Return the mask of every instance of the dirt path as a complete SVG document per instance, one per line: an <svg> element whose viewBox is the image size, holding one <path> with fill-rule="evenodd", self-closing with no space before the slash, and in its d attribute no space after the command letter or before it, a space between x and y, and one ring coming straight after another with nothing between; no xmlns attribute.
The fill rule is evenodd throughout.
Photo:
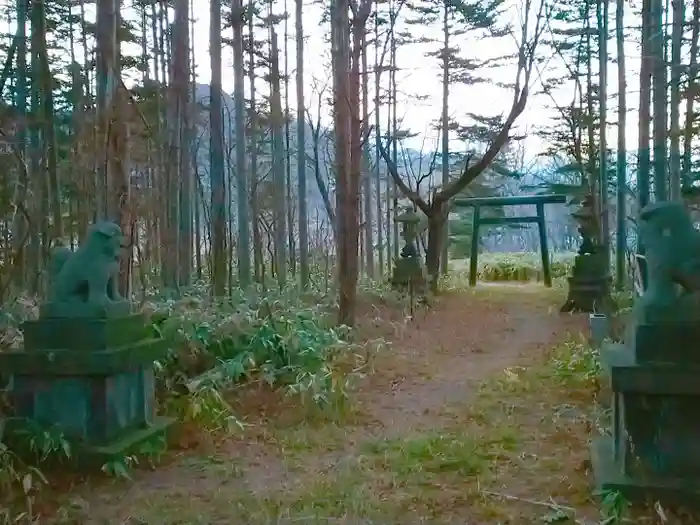
<svg viewBox="0 0 700 525"><path fill-rule="evenodd" d="M386 337L392 344L375 358L376 373L364 381L357 396L358 421L348 424L330 423L279 425L273 421L280 411L272 410L253 433L240 440L229 441L204 452L183 454L175 463L152 472L139 473L133 483L115 482L115 487L100 487L93 496L85 493L72 499L73 511L83 516L79 522L87 524L145 523L150 524L232 524L246 516L249 523L290 523L298 520L279 503L272 505L270 499L280 501L278 493L293 490L309 476L320 476L347 463L354 464L358 462L367 443L377 443L439 429L450 421L447 409L456 404L468 403L475 384L508 368L528 365L541 351L584 329L583 316L561 316L553 305L559 297L556 291L543 292L541 286L521 286L481 287L477 292L448 295L440 299L432 311L417 313L412 321L406 322L403 313L387 307L370 306L360 329L367 338ZM332 497L315 489L304 501L304 508L311 506L317 516ZM364 514L360 509L348 509L345 516ZM367 523L371 521L335 520L335 523ZM309 519L305 523L328 523ZM344 491L361 489L348 487Z"/></svg>
<svg viewBox="0 0 700 525"><path fill-rule="evenodd" d="M512 287L500 290L487 301L482 294L470 297L462 295L448 296L441 301L436 310L408 325L394 341L388 366L373 379L374 388L360 396L367 401L371 413L390 433L399 434L415 429L439 424L443 408L455 402L464 402L469 395L474 382L486 378L507 368L526 364L537 353L563 339L573 332L580 332L584 327L581 316L562 316L551 306L550 295L540 296L541 290L532 290L530 286ZM381 382L387 375L392 376L390 392L381 388Z"/></svg>

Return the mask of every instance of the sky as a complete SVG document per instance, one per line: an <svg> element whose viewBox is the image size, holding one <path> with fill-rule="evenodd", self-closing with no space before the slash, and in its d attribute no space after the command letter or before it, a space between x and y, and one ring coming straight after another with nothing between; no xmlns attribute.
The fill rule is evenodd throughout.
<svg viewBox="0 0 700 525"><path fill-rule="evenodd" d="M419 135L404 142L406 147L429 150L439 147L438 131L431 129L431 123L440 116L442 99L441 74L437 59L423 56L425 52L434 49L437 45L408 44L400 48L397 54L397 64L401 71L397 75L397 85L400 92L397 112L403 130L407 128ZM549 125L559 115L550 107L555 104L549 96L541 94L541 79L565 76L566 70L561 59L546 46L540 46L539 52L547 61L533 73L532 92L527 108L516 124L516 131L526 134L525 147L527 156L532 158L547 145L531 131L536 128ZM507 113L512 103L512 92L486 84L469 85L452 85L450 92L451 116L468 125L467 112L493 116ZM328 79L328 51L323 39L327 29L321 21L321 6L306 0L304 8L304 20L306 37L305 58L305 88L307 101L312 98L312 85L315 81ZM194 0L195 34L194 49L197 75L199 83L208 83L210 78L208 45L209 25L209 2L205 0ZM639 70L639 50L633 39L634 35L628 35L626 46L628 94L628 113L627 140L630 147L637 142L638 79L635 72ZM464 55L483 59L517 52L517 43L513 37L479 39L465 36L455 38L455 43L465 50ZM295 107L294 69L296 61L294 39L293 0L288 0L287 10L293 15L288 24L288 60L290 74L290 106ZM616 65L611 62L608 68L609 121L617 122L617 80ZM233 91L232 50L223 48L223 88L229 93ZM553 96L559 106L570 103L573 92L569 85L554 91ZM513 82L515 67L492 71L491 77L502 82ZM506 17L516 25L521 14L521 1L511 0ZM425 30L426 36L440 37L440 23ZM627 26L636 25L636 16L628 7L625 21ZM276 0L273 11L277 14L285 13L284 1ZM277 27L280 46L284 45L284 22ZM611 126L608 142L612 145L616 144L616 129ZM614 30L614 12L610 12L610 33ZM615 47L613 39L609 40L609 51L614 57ZM426 100L416 101L411 95L426 95ZM322 119L330 126L330 118L327 109ZM451 139L451 149L461 148ZM370 48L368 60L372 61L374 51ZM544 39L551 38L551 34L545 32ZM383 82L388 82L388 75L384 74Z"/></svg>
<svg viewBox="0 0 700 525"><path fill-rule="evenodd" d="M431 127L440 116L442 99L441 73L437 59L425 56L425 52L436 49L440 45L408 44L400 47L397 54L397 84L399 92L398 118L401 129L413 132L417 135L404 141L404 146L417 150L430 151L440 147L439 132ZM551 47L540 45L538 53L546 62L534 72L531 84L531 93L526 110L517 121L513 132L527 136L523 144L529 161L548 146L532 131L551 125L559 116L553 105L570 105L573 92L572 82L568 82L548 96L541 93L542 80L566 77L567 71L561 57L552 54ZM317 82L327 83L330 78L328 45L323 41L328 24L321 21L322 10L317 0L304 0L305 62L305 96L310 105L315 96L313 87ZM511 105L513 94L489 84L453 85L450 91L450 116L462 124L470 124L466 114L473 113L489 116L506 114ZM628 150L636 149L638 137L638 74L640 62L637 29L641 24L639 15L626 3L625 19L626 33L627 124L626 133ZM209 33L209 0L192 0L194 16L194 56L198 82L204 84L210 82ZM469 36L455 37L451 44L461 47L465 56L481 59L513 53L518 49L513 35L498 39L479 39ZM608 67L608 123L608 144L612 147L616 144L617 94L615 43L612 37L609 41L610 63ZM273 12L278 15L288 11L293 15L288 22L287 56L290 78L290 108L295 109L295 89L294 0L273 0ZM223 49L223 89L229 93L233 92L232 51L227 45ZM508 9L504 20L518 25L524 0L506 0ZM490 74L493 79L503 82L512 82L515 77L514 67L505 67ZM441 38L441 28L438 23L431 27L424 27L423 36ZM284 51L284 21L277 25L280 48ZM327 126L332 126L329 108L323 107L322 122ZM138 23L139 16L134 10L126 8L122 14ZM130 54L140 54L139 46L125 44L123 51ZM465 147L451 137L450 150L457 151ZM614 35L614 9L610 8L610 35ZM86 16L94 20L94 5L88 5ZM386 108L381 108L380 115L382 122L386 122ZM259 92L265 88L261 80L255 85ZM374 52L370 46L368 60L372 64ZM385 87L389 77L385 72L381 81ZM542 38L551 40L552 34L547 30ZM398 22L397 32L407 28ZM416 100L415 95L423 96L423 100ZM531 0L535 7L540 0ZM260 28L262 38L266 30ZM11 25L9 33L15 33Z"/></svg>
<svg viewBox="0 0 700 525"><path fill-rule="evenodd" d="M441 114L442 93L440 65L435 57L425 57L425 52L437 49L439 44L407 44L400 47L397 53L398 118L400 127L417 135L402 142L405 147L416 150L431 151L440 147L439 132L432 127ZM525 136L524 144L526 161L531 162L548 145L533 132L548 126L561 118L553 106L570 105L573 93L573 82L567 82L549 96L542 93L542 81L569 75L564 63L547 45L540 45L538 52L546 61L533 72L529 100L526 109L516 122L513 132ZM314 85L328 83L330 79L330 53L324 37L329 25L321 20L322 9L317 0L304 0L305 62L305 97L309 106L315 106ZM450 90L450 117L467 126L471 122L465 115L472 113L488 116L505 115L512 105L513 93L488 84L464 85L452 84ZM626 133L628 150L636 149L638 137L638 74L640 63L637 29L641 23L638 13L626 3L625 17L626 35L627 124ZM194 16L194 58L198 83L205 84L210 82L209 29L209 0L192 0ZM499 39L464 36L452 38L451 46L460 46L463 56L481 59L515 53L518 46L514 34ZM609 27L611 36L608 45L611 60L608 67L608 145L614 147L617 141L617 83L614 11L611 7ZM291 14L288 25L287 58L289 75L290 107L293 112L296 106L294 0L273 0L273 12L278 15L287 11ZM224 91L233 93L232 51L225 45L222 50L223 65L222 80ZM506 0L507 10L503 20L518 27L524 0ZM515 66L490 71L489 77L500 82L512 82L515 77ZM422 28L424 36L440 39L441 23ZM323 107L321 116L324 126L332 126L329 107ZM277 25L279 47L284 51L284 22ZM451 136L449 148L453 151L464 150L464 145ZM267 88L261 80L255 85L259 93ZM140 18L135 12L128 14L128 7L123 14L129 18ZM137 46L123 52L139 54L141 49ZM380 110L381 121L386 123L386 107ZM373 63L374 51L370 45L368 61ZM548 29L542 39L552 40L552 33ZM383 86L387 85L389 76L386 72L382 77ZM396 31L408 29L400 20ZM265 38L266 29L258 29L261 39ZM89 6L87 16L94 18L94 10ZM535 7L542 0L531 0ZM284 53L280 65L284 72ZM416 25L409 28L416 33ZM326 95L330 94L330 84Z"/></svg>

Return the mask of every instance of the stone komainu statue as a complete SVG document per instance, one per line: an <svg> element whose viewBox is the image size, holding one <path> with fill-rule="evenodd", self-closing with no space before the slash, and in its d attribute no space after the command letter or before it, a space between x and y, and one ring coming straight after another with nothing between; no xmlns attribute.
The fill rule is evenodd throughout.
<svg viewBox="0 0 700 525"><path fill-rule="evenodd" d="M681 202L664 201L645 206L640 215L640 233L645 252L647 272L647 288L641 301L647 321L678 321L691 318L700 319L700 305L697 292L700 291L700 232L695 229L690 215Z"/></svg>
<svg viewBox="0 0 700 525"><path fill-rule="evenodd" d="M88 306L107 307L116 303L124 303L125 301L118 291L119 255L124 245L124 240L120 227L113 222L100 222L90 227L86 239L75 252L65 247L56 248L52 255L49 271L49 302L55 305L83 303Z"/></svg>

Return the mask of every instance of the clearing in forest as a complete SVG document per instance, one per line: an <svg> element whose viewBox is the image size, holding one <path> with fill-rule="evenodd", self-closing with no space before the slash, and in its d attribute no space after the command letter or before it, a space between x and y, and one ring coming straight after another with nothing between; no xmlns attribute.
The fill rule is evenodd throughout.
<svg viewBox="0 0 700 525"><path fill-rule="evenodd" d="M360 330L364 338L384 337L392 343L373 359L374 372L360 384L350 408L332 416L312 414L275 395L255 388L236 401L252 425L237 436L181 453L173 462L152 472L137 472L133 482L115 481L114 485L76 491L65 509L63 520L88 524L266 524L285 523L520 524L549 522L574 523L599 523L600 511L591 493L587 443L593 431L595 378L592 354L576 341L585 327L585 316L559 315L558 306L563 299L560 289L545 290L539 285L481 285L474 291L443 295L431 310L419 312L408 322L403 311L386 305L368 305Z"/></svg>

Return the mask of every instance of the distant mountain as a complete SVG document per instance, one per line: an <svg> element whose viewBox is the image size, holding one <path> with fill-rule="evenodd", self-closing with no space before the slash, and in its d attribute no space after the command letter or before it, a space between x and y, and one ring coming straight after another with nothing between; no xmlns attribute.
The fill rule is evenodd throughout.
<svg viewBox="0 0 700 525"><path fill-rule="evenodd" d="M327 221L327 215L314 173L316 168L313 159L313 141L311 127L306 123L307 196L309 225L313 230L315 216ZM232 178L232 202L236 202L235 173L235 113L233 96L223 92L222 102L224 109L224 149L225 163ZM414 184L417 179L423 177L430 168L434 157L434 152L421 152L408 148L398 151L397 166L406 179ZM210 188L209 167L209 150L210 142L208 109L202 109L197 130L196 152L198 172L206 189ZM331 130L322 129L320 134L319 155L319 169L324 181L332 180L333 160L333 135ZM490 248L499 251L503 249L535 249L538 245L534 229L531 235L524 235L515 231L504 236L500 233L500 246L491 245ZM552 245L558 247L557 238L561 237L562 224L569 223L568 211L562 206L549 206L547 210L547 221ZM296 145L297 139L296 122L290 125L289 151L290 175L293 196L297 194L297 164ZM441 179L441 163L438 159L432 166L432 174L421 182L421 190L425 194L431 186L439 186ZM195 91L196 101L204 108L208 108L210 97L210 85L197 84ZM258 179L270 178L270 154L258 155ZM511 181L505 189L507 194L517 194L521 182ZM380 162L382 182L387 180L385 163ZM373 167L376 161L373 146L369 153L369 162ZM518 207L523 209L511 209L510 213L529 214L525 207ZM336 204L332 184L329 189L331 204ZM386 196L386 186L383 185L381 193ZM452 171L458 171L460 166L454 165ZM571 227L567 224L564 230L568 233ZM484 237L489 237L486 229ZM296 207L296 199L292 204Z"/></svg>
<svg viewBox="0 0 700 525"><path fill-rule="evenodd" d="M236 163L235 152L235 118L234 99L232 95L223 92L222 100L224 116L224 161L229 170L232 177L232 192L231 199L235 202L236 197L235 180L234 176ZM209 187L209 163L210 137L209 114L208 109L203 109L200 116L197 132L197 147L196 154L198 169L205 187ZM311 128L306 125L307 182L307 198L309 213L309 217L313 217L317 211L321 216L326 217L325 207L314 176L314 163L310 160L313 156L313 149ZM297 185L296 124L290 126L289 157L292 194L297 195ZM332 168L332 150L328 141L328 133L321 132L320 158L321 172L325 178ZM210 100L210 85L196 84L195 99L203 108L208 108ZM258 158L258 176L259 180L269 177L270 165L270 156L262 153Z"/></svg>
<svg viewBox="0 0 700 525"><path fill-rule="evenodd" d="M313 159L314 147L311 127L306 123L305 133L307 164L307 180L309 211L309 218L317 211L324 216L326 212L314 173L316 167ZM225 164L235 171L235 116L234 99L232 95L224 93L222 99L224 111L224 146ZM210 142L208 109L203 109L199 118L200 125L197 131L197 160L199 171L206 186L209 186L209 150ZM399 151L397 162L399 170L407 174L407 179L415 181L415 177L427 169L432 159L432 154L424 154L407 148L404 152ZM319 137L319 168L321 176L327 181L333 169L333 131L322 127ZM290 176L294 194L296 194L297 182L297 156L296 151L297 137L296 122L289 126L289 143L291 172ZM204 108L208 108L210 97L210 85L197 84L195 91L196 101ZM258 156L258 178L266 177L270 169L270 157L264 154ZM380 162L380 167L382 180L386 180L386 167ZM370 164L375 166L374 150L370 148ZM436 166L435 183L439 180L439 162ZM422 189L426 191L430 183L426 180L422 184ZM333 188L331 184L330 192L331 202L334 202ZM381 195L385 194L384 186ZM235 200L235 193L231 197Z"/></svg>

